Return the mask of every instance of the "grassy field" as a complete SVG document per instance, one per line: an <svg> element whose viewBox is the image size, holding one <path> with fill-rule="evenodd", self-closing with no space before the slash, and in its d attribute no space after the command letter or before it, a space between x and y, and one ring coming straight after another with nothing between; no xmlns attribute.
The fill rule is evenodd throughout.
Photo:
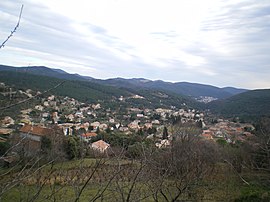
<svg viewBox="0 0 270 202"><path fill-rule="evenodd" d="M152 174L142 168L140 162L115 159L95 159L88 158L81 160L75 160L62 163L58 163L52 166L46 166L37 171L33 170L24 175L17 172L10 173L0 180L3 194L0 199L5 202L14 201L76 201L76 197L80 194L79 201L106 201L126 201L130 191L131 192L129 201L154 201L154 194L153 190L156 190L156 184L147 177ZM245 171L240 175L250 184L244 183L237 174L227 164L218 164L212 173L202 180L197 183L196 186L192 185L189 191L181 195L180 199L187 201L262 201L266 201L270 198L269 181L269 173ZM3 189L4 185L19 177L23 177L23 179L11 186L6 190ZM173 184L174 181L167 179L163 182L171 187L171 194L177 191ZM165 201L164 197L159 192L156 197L161 201Z"/></svg>

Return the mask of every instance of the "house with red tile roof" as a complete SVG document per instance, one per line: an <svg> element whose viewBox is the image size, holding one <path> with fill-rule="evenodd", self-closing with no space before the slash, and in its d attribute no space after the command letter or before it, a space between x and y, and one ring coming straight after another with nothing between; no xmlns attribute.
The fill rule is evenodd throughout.
<svg viewBox="0 0 270 202"><path fill-rule="evenodd" d="M37 126L26 124L19 130L19 137L17 137L17 141L19 141L23 140L23 144L21 145L26 153L26 155L32 155L41 150L41 138L45 136L47 137L51 137L53 136L55 132L53 129L49 128L41 127L42 126Z"/></svg>
<svg viewBox="0 0 270 202"><path fill-rule="evenodd" d="M98 140L100 141L93 142L91 145L91 148L102 153L108 152L106 151L110 148L110 144L109 144L102 140Z"/></svg>
<svg viewBox="0 0 270 202"><path fill-rule="evenodd" d="M91 132L87 132L89 133L85 133L81 135L82 140L88 142L92 139L92 138L97 136L97 133Z"/></svg>
<svg viewBox="0 0 270 202"><path fill-rule="evenodd" d="M212 140L213 138L213 136L211 134L205 133L200 135L202 136L201 137L205 138L203 139Z"/></svg>
<svg viewBox="0 0 270 202"><path fill-rule="evenodd" d="M203 130L202 134L200 136L204 138L204 139L211 140L213 139L213 132L209 130Z"/></svg>
<svg viewBox="0 0 270 202"><path fill-rule="evenodd" d="M54 130L49 128L38 126L37 126L26 124L20 130L20 136L25 137L34 141L40 142L42 136L51 135L54 133Z"/></svg>
<svg viewBox="0 0 270 202"><path fill-rule="evenodd" d="M16 136L14 140L15 144L19 141L23 143L21 145L20 143L20 148L17 148L24 151L26 156L31 156L36 154L41 151L41 141L43 137L45 137L49 139L51 143L51 146L50 151L52 152L56 152L62 148L63 146L63 139L64 135L63 131L59 127L51 128L42 127L42 126L29 125L25 124L19 131L19 135Z"/></svg>

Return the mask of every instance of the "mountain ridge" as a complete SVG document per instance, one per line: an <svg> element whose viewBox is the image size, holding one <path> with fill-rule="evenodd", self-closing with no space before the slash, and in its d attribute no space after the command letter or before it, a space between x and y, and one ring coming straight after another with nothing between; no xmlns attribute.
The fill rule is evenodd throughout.
<svg viewBox="0 0 270 202"><path fill-rule="evenodd" d="M146 79L140 78L125 79L123 78L114 78L116 79L111 78L113 79L101 80L97 80L98 84L99 83L115 86L120 86L130 88L138 88L161 89L166 91L170 91L177 94L182 95L184 95L194 97L206 96L213 97L220 99L228 98L228 97L247 91L246 89L240 89L232 87L219 88L211 85L195 83L183 82L174 82L176 83L161 81L163 80L154 80L154 81Z"/></svg>
<svg viewBox="0 0 270 202"><path fill-rule="evenodd" d="M224 99L243 92L247 91L247 89L242 89L231 87L220 88L215 86L204 84L185 82L168 82L160 80L151 80L143 78L136 78L128 79L117 77L103 80L101 79L96 79L92 77L84 76L77 74L70 74L60 69L55 69L43 66L14 67L12 66L0 65L0 71L13 71L27 73L36 75L47 76L56 78L69 80L88 81L104 85L112 86L120 88L138 89L136 88L168 91L181 95L189 96L195 98L202 96L212 97L220 99Z"/></svg>
<svg viewBox="0 0 270 202"><path fill-rule="evenodd" d="M73 98L85 103L100 103L104 106L111 109L117 107L126 106L130 106L144 108L153 108L162 107L169 108L173 106L178 107L186 106L200 108L201 104L190 98L186 96L182 95L176 95L176 94L159 90L137 89L129 89L103 85L90 81L67 80L51 77L20 72L6 71L2 71L0 74L0 82L2 82L9 86L25 90L30 89L37 91L45 91L52 88L58 84L63 83L57 88L52 90L51 93L65 97L66 96ZM140 95L138 99L136 95ZM123 102L120 98L124 99Z"/></svg>
<svg viewBox="0 0 270 202"><path fill-rule="evenodd" d="M19 72L33 74L35 75L48 76L61 79L73 80L86 81L91 80L91 77L86 77L76 74L70 74L60 69L55 69L43 66L30 66L26 67L22 66L23 67L17 67L2 65L0 65L0 71L6 71Z"/></svg>
<svg viewBox="0 0 270 202"><path fill-rule="evenodd" d="M270 116L270 89L265 89L251 90L239 89L231 87L220 88L209 85L184 82L179 82L173 83L160 80L154 81L142 78L125 79L123 78L115 78L104 80L95 79L91 77L84 78L83 76L74 74L69 74L62 70L49 68L40 66L38 67L24 67L18 70L16 67L0 66L0 81L8 84L26 88L34 88L42 91L50 88L63 81L66 81L62 86L52 92L65 96L70 96L82 101L98 102L103 100L109 103L109 105L121 104L144 107L158 107L185 106L185 103L192 107L197 107L201 109L209 109L214 113L219 115L232 117L239 116L251 116L255 117L265 115ZM204 92L206 96L207 90L210 95L220 95L221 99L206 104L200 103L193 99L196 94ZM119 103L118 98L124 96L126 102ZM131 99L135 95L140 95L144 99Z"/></svg>

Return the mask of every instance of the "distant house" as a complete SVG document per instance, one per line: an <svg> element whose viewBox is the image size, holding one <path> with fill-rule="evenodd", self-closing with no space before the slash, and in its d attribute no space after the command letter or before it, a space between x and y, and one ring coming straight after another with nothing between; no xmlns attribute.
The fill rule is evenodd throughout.
<svg viewBox="0 0 270 202"><path fill-rule="evenodd" d="M99 129L102 131L106 130L108 127L108 125L104 123L99 125Z"/></svg>
<svg viewBox="0 0 270 202"><path fill-rule="evenodd" d="M130 128L121 126L120 128L119 126L119 131L122 132L126 132L130 130L128 129Z"/></svg>
<svg viewBox="0 0 270 202"><path fill-rule="evenodd" d="M210 134L201 134L201 135L204 139L211 140L213 139L213 136Z"/></svg>
<svg viewBox="0 0 270 202"><path fill-rule="evenodd" d="M88 131L90 124L87 122L86 122L82 124L81 123L80 128L81 128L85 130L86 131Z"/></svg>
<svg viewBox="0 0 270 202"><path fill-rule="evenodd" d="M7 116L2 120L1 119L0 123L3 127L7 127L11 125L14 125L15 122L11 117Z"/></svg>
<svg viewBox="0 0 270 202"><path fill-rule="evenodd" d="M43 118L47 118L51 115L47 112L43 113L42 112L42 116Z"/></svg>
<svg viewBox="0 0 270 202"><path fill-rule="evenodd" d="M50 106L49 105L49 103L50 102L46 101L42 104L46 107Z"/></svg>
<svg viewBox="0 0 270 202"><path fill-rule="evenodd" d="M152 124L159 125L160 123L160 121L158 120L154 120L153 119Z"/></svg>
<svg viewBox="0 0 270 202"><path fill-rule="evenodd" d="M92 126L95 131L100 125L100 122L96 122L98 121L91 123L90 126Z"/></svg>
<svg viewBox="0 0 270 202"><path fill-rule="evenodd" d="M43 127L30 125L26 124L20 130L20 136L23 137L28 138L26 139L32 140L38 142L42 141L41 140L41 137L44 136L49 135L53 133L53 131L52 129Z"/></svg>
<svg viewBox="0 0 270 202"><path fill-rule="evenodd" d="M70 115L66 115L65 118L66 118L68 122L73 122L75 118L73 114L68 114Z"/></svg>
<svg viewBox="0 0 270 202"><path fill-rule="evenodd" d="M56 96L52 95L47 98L49 100L47 101L52 101L56 98L54 97Z"/></svg>
<svg viewBox="0 0 270 202"><path fill-rule="evenodd" d="M91 148L102 153L108 152L106 151L110 148L110 144L109 144L102 140L98 140L100 141L93 142L91 145Z"/></svg>
<svg viewBox="0 0 270 202"><path fill-rule="evenodd" d="M101 108L101 105L99 104L94 105L93 103L92 107L95 111L96 110Z"/></svg>
<svg viewBox="0 0 270 202"><path fill-rule="evenodd" d="M129 125L128 123L128 127L131 129L135 130L139 129L140 126L139 125L134 123L130 123Z"/></svg>
<svg viewBox="0 0 270 202"><path fill-rule="evenodd" d="M201 137L205 138L203 139L212 140L213 138L213 132L209 130L203 130L203 134L202 132Z"/></svg>
<svg viewBox="0 0 270 202"><path fill-rule="evenodd" d="M35 126L26 124L20 129L19 133L20 139L19 141L23 139L23 148L27 155L31 155L41 150L41 138L44 136L51 136L54 132L54 130L52 129L39 126Z"/></svg>
<svg viewBox="0 0 270 202"><path fill-rule="evenodd" d="M12 140L13 144L15 144L19 141L20 143L18 147L13 150L15 151L24 152L25 157L26 156L32 156L36 155L41 151L42 147L42 138L45 137L50 140L50 149L49 147L50 152L56 155L61 153L63 148L64 142L64 135L63 131L60 127L56 126L52 128L48 128L40 126L30 125L24 125L19 131L19 135L13 135L13 139Z"/></svg>
<svg viewBox="0 0 270 202"><path fill-rule="evenodd" d="M140 125L140 120L134 120L134 121L128 124L128 127L131 129L136 130L140 128L139 123Z"/></svg>
<svg viewBox="0 0 270 202"><path fill-rule="evenodd" d="M41 105L36 105L35 108L36 110L43 111L44 109L45 108Z"/></svg>
<svg viewBox="0 0 270 202"><path fill-rule="evenodd" d="M83 112L79 111L78 110L75 114L76 117L81 117L82 119L83 115Z"/></svg>
<svg viewBox="0 0 270 202"><path fill-rule="evenodd" d="M153 126L153 124L151 123L145 123L144 126L146 129L152 128Z"/></svg>
<svg viewBox="0 0 270 202"><path fill-rule="evenodd" d="M10 135L13 131L13 129L5 128L0 128L0 135Z"/></svg>
<svg viewBox="0 0 270 202"><path fill-rule="evenodd" d="M59 112L52 112L51 118L52 118L53 123L56 123L54 124L58 123L59 118L58 113Z"/></svg>
<svg viewBox="0 0 270 202"><path fill-rule="evenodd" d="M12 129L6 128L0 128L0 142L6 142L8 138L11 134L13 131Z"/></svg>
<svg viewBox="0 0 270 202"><path fill-rule="evenodd" d="M165 139L163 141L162 139L160 143L156 143L156 145L155 143L156 147L161 148L165 148L170 146L171 144L171 142L169 140Z"/></svg>
<svg viewBox="0 0 270 202"><path fill-rule="evenodd" d="M136 114L137 118L143 118L144 116L144 114L137 114L137 116Z"/></svg>
<svg viewBox="0 0 270 202"><path fill-rule="evenodd" d="M134 95L130 98L139 99L145 99L145 98L139 95Z"/></svg>
<svg viewBox="0 0 270 202"><path fill-rule="evenodd" d="M91 132L87 133L85 133L81 135L82 140L86 142L89 142L92 138L97 136L97 133Z"/></svg>
<svg viewBox="0 0 270 202"><path fill-rule="evenodd" d="M21 114L29 114L33 111L30 107L29 109L21 110Z"/></svg>
<svg viewBox="0 0 270 202"><path fill-rule="evenodd" d="M115 120L112 118L110 118L109 121L111 123L115 123Z"/></svg>

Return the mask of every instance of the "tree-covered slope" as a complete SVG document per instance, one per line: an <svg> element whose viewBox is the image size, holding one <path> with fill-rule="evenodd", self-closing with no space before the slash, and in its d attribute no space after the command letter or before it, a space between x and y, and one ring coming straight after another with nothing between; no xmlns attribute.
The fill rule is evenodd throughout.
<svg viewBox="0 0 270 202"><path fill-rule="evenodd" d="M229 98L224 100L220 100L209 103L208 107L214 112L220 114L227 116L255 116L270 115L270 89L262 89L258 90L254 90L242 93Z"/></svg>
<svg viewBox="0 0 270 202"><path fill-rule="evenodd" d="M88 81L93 79L91 77L87 77L81 76L77 74L70 74L62 70L58 69L54 69L43 66L38 66L20 67L15 67L3 65L0 65L0 72L5 71L18 72L25 73L42 76L47 76L62 79L71 80Z"/></svg>
<svg viewBox="0 0 270 202"><path fill-rule="evenodd" d="M244 89L239 89L231 87L223 88L219 88L214 86L202 84L193 83L185 82L179 82L175 83L169 82L165 82L161 80L154 81L148 80L142 78L128 79L118 78L114 78L116 79L101 80L97 80L94 82L96 82L108 85L122 87L126 86L125 87L133 89L140 88L149 89L162 90L166 92L171 92L179 95L183 95L193 97L207 96L221 99L230 97L236 94L241 93L247 91Z"/></svg>
<svg viewBox="0 0 270 202"><path fill-rule="evenodd" d="M152 108L161 107L168 108L172 106L180 107L185 106L196 108L201 108L201 104L192 99L187 96L182 96L169 92L165 92L161 90L147 89L140 88L134 89L104 85L89 81L80 81L59 79L54 77L42 76L26 73L10 71L0 71L0 82L3 82L9 86L14 86L15 88L28 89L43 91L50 89L64 81L64 83L57 88L52 90L51 92L56 95L65 96L71 97L83 102L103 102L107 107L111 108L116 107L120 105L124 105L128 107ZM124 103L117 99L122 96L125 98ZM138 98L133 98L134 95L138 95L143 97L142 99Z"/></svg>
<svg viewBox="0 0 270 202"><path fill-rule="evenodd" d="M26 73L18 72L1 71L0 76L0 81L10 86L13 86L17 88L37 90L43 91L51 88L64 81L66 81L62 85L57 88L52 90L52 93L55 93L57 95L73 97L74 98L84 102L88 101L91 102L95 102L99 100L105 100L110 99L113 97L128 96L129 94L127 91L121 90L113 87L100 85L100 84L89 82L69 80L65 80L52 77L35 75Z"/></svg>
<svg viewBox="0 0 270 202"><path fill-rule="evenodd" d="M56 78L61 79L81 81L89 81L97 83L103 85L112 86L117 88L134 89L132 90L142 89L147 90L151 89L165 91L163 92L176 94L182 96L186 96L193 97L197 98L201 96L205 96L214 97L220 99L227 98L240 93L241 93L247 90L243 89L239 89L231 87L221 88L209 85L195 83L183 82L171 83L173 82L165 82L161 80L154 81L141 78L126 79L122 78L117 78L109 79L105 80L95 79L91 77L82 76L77 74L70 74L62 70L58 69L52 69L47 67L41 66L19 67L14 67L10 66L0 65L0 72L5 71L18 72L25 73L42 76L47 76Z"/></svg>

